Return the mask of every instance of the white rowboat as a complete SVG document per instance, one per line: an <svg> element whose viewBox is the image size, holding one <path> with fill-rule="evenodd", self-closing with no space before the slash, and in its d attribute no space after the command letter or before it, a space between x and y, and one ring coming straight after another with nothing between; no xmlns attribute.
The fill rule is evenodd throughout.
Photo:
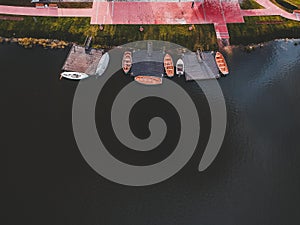
<svg viewBox="0 0 300 225"><path fill-rule="evenodd" d="M179 75L179 76L184 74L184 63L182 59L178 59L176 65L176 74Z"/></svg>
<svg viewBox="0 0 300 225"><path fill-rule="evenodd" d="M87 78L88 76L87 74L78 72L65 72L61 73L61 75L60 80L63 77L68 79L75 80L81 80Z"/></svg>

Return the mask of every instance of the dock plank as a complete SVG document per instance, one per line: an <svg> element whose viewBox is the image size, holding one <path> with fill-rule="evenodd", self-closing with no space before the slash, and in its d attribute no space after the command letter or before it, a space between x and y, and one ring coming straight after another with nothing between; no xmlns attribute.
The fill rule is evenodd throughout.
<svg viewBox="0 0 300 225"><path fill-rule="evenodd" d="M62 68L62 70L66 71L77 72L85 73L89 75L95 75L97 67L98 64L102 56L102 50L96 49L92 49L87 53L86 54L85 48L81 46L73 45L65 62Z"/></svg>

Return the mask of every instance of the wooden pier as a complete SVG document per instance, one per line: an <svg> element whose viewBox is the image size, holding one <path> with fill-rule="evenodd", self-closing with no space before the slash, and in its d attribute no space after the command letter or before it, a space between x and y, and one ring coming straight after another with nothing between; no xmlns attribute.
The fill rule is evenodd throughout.
<svg viewBox="0 0 300 225"><path fill-rule="evenodd" d="M62 68L62 70L72 72L79 72L84 73L90 75L95 75L97 68L99 62L102 56L102 50L95 49L91 49L87 54L85 47L82 47L77 45L73 45L65 62Z"/></svg>
<svg viewBox="0 0 300 225"><path fill-rule="evenodd" d="M178 58L182 56L185 66L185 78L187 81L192 80L202 80L219 78L220 76L218 68L215 61L213 52L188 52L183 55L172 55L173 61L175 65ZM85 48L81 46L73 45L65 62L63 66L62 70L72 72L79 72L84 73L88 75L95 75L97 70L98 65L103 53L102 50L92 49L87 52ZM134 50L132 55L133 57L133 63L131 71L131 75L134 76L142 75L147 76L153 76L162 77L164 74L164 66L163 61L165 53L163 50L153 51L151 46L146 50Z"/></svg>
<svg viewBox="0 0 300 225"><path fill-rule="evenodd" d="M192 80L200 80L215 79L220 77L219 71L214 58L214 52L190 52L186 53L182 56L185 66L185 77L187 81ZM156 76L160 77L164 74L164 70L163 61L165 53L161 51L138 50L133 52L133 59L132 74L133 76L142 75ZM177 59L181 56L177 55L172 55L173 61L175 66Z"/></svg>
<svg viewBox="0 0 300 225"><path fill-rule="evenodd" d="M171 54L173 59L174 67L178 59L181 58L183 59L185 66L185 77L187 81L192 80L198 80L215 79L220 77L219 70L216 64L214 55L214 51L204 52L196 51L198 52L189 52L178 54ZM142 75L156 76L161 77L164 73L164 68L163 64L165 53L166 55L165 49L153 51L153 42L148 42L146 50L139 50L133 51L133 59L132 74L133 76Z"/></svg>

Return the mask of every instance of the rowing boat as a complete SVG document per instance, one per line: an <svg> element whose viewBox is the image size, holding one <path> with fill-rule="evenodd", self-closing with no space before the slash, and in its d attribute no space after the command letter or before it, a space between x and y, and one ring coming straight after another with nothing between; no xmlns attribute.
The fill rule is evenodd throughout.
<svg viewBox="0 0 300 225"><path fill-rule="evenodd" d="M169 77L173 77L174 75L174 67L172 57L168 54L166 54L164 58L164 69L165 67L166 75Z"/></svg>
<svg viewBox="0 0 300 225"><path fill-rule="evenodd" d="M130 71L132 64L132 55L130 51L125 51L123 56L122 65L123 70L125 74L128 74L129 70Z"/></svg>
<svg viewBox="0 0 300 225"><path fill-rule="evenodd" d="M145 76L139 75L141 76L137 76L133 79L139 83L147 85L155 85L162 84L162 78L153 76Z"/></svg>
<svg viewBox="0 0 300 225"><path fill-rule="evenodd" d="M227 75L229 72L227 64L224 57L220 52L216 52L215 59L215 60L220 72L224 75Z"/></svg>

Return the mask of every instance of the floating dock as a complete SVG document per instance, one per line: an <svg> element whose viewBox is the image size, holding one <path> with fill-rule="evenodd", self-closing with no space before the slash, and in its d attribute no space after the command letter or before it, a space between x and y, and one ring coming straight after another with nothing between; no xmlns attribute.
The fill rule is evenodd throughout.
<svg viewBox="0 0 300 225"><path fill-rule="evenodd" d="M85 47L82 47L77 45L73 45L65 62L62 68L62 70L72 72L79 72L84 73L90 75L95 75L97 68L99 62L102 56L102 50L95 49L91 49L88 53L86 52Z"/></svg>
<svg viewBox="0 0 300 225"><path fill-rule="evenodd" d="M193 52L185 53L182 58L184 62L185 66L185 77L187 81L192 80L200 80L215 79L220 77L219 71L214 58L214 52L201 52L200 54ZM151 51L151 55L148 50L142 50L133 52L132 76L143 75L156 76L161 77L164 73L164 68L163 61L165 53L162 51ZM175 63L179 57L178 55L172 56L173 60Z"/></svg>
<svg viewBox="0 0 300 225"><path fill-rule="evenodd" d="M144 75L149 76L155 76L160 77L164 74L164 70L163 61L164 55L162 51L161 51L160 51L138 50L140 51L134 51L133 54L133 63L131 71L132 71L132 76Z"/></svg>
<svg viewBox="0 0 300 225"><path fill-rule="evenodd" d="M185 53L183 57L183 59L185 66L185 77L187 81L192 80L200 80L215 79L220 77L219 71L214 58L214 53L212 52L202 52L199 56L196 52L193 52L189 53Z"/></svg>

